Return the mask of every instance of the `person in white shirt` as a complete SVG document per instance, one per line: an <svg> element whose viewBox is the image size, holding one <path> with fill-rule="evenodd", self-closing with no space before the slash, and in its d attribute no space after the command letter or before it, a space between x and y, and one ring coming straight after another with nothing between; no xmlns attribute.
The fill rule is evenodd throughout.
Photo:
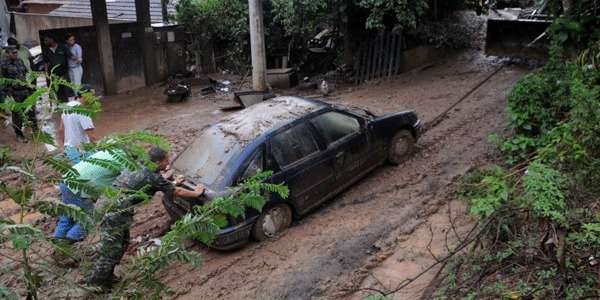
<svg viewBox="0 0 600 300"><path fill-rule="evenodd" d="M82 149L82 145L87 143L94 142L96 139L94 132L95 127L91 118L80 114L66 114L62 113L58 131L58 142L59 148L70 161L74 164L78 163L81 159L83 153ZM69 106L75 106L82 105L85 100L80 95L74 100L70 101L66 104ZM93 92L92 89L84 87L84 88Z"/></svg>
<svg viewBox="0 0 600 300"><path fill-rule="evenodd" d="M71 54L70 58L68 60L68 65L69 71L68 69L69 78L71 82L76 84L81 85L82 81L83 72L82 63L83 62L82 58L83 52L81 47L78 43L77 45L75 37L73 34L68 34L66 37L66 43Z"/></svg>

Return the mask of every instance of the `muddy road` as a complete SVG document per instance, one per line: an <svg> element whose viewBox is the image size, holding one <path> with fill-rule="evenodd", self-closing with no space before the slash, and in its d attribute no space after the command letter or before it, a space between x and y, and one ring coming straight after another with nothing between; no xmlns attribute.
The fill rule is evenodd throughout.
<svg viewBox="0 0 600 300"><path fill-rule="evenodd" d="M405 268L385 261L389 256L399 262L404 258L402 252L393 255L399 246L413 248L413 252L426 251L421 244L430 237L422 234L427 223L436 223L441 219L432 215L453 199L450 186L454 179L473 168L487 163L493 157L494 145L487 139L491 133L500 132L504 126L506 97L511 88L528 70L513 66L506 66L447 113L440 123L427 131L419 142L417 153L399 167L385 166L377 169L344 193L314 210L310 215L295 222L284 234L271 241L260 243L252 242L242 249L231 252L216 252L197 244L190 244L190 249L202 253L203 265L199 268L175 264L162 274L163 281L174 291L176 299L358 299L365 295L354 293L357 288L373 285L367 275L383 263L393 267L380 271L380 275L400 280L407 274L393 268ZM374 82L358 87L340 89L326 101L364 106L377 114L413 108L426 123L435 119L501 66L497 61L485 59L481 54L472 52L456 55L414 71L403 74L392 81ZM123 95L106 99L102 116L96 124L100 134L138 129L150 129L167 137L173 143L173 152L180 152L203 127L228 113L218 110L224 99L207 99L195 97L186 103L165 104L161 88L153 88L134 95ZM140 244L163 234L168 227L168 216L156 196L151 204L137 209L130 253ZM417 271L425 268L430 260L415 260L408 266Z"/></svg>
<svg viewBox="0 0 600 300"><path fill-rule="evenodd" d="M175 291L177 299L271 299L352 298L352 291L361 286L368 268L377 263L383 249L392 249L400 236L411 233L430 220L429 216L452 197L449 186L455 178L488 161L494 148L487 138L490 134L502 130L504 124L506 97L512 86L527 70L512 66L505 66L447 114L441 123L429 130L418 143L419 151L405 163L397 167L385 166L378 169L341 195L314 210L309 216L297 221L281 236L269 242L259 243L252 242L244 248L233 252L218 252L194 244L190 248L201 253L204 261L202 267L195 269L186 265L175 265L163 274L163 280ZM393 81L380 83L372 82L360 88L341 90L329 101L364 106L377 113L414 108L425 122L430 122L499 68L499 64L472 53L465 53L403 75ZM168 135L178 149L203 126L197 120L207 121L217 118L219 114L209 109L164 121L154 129ZM159 234L166 228L167 217L156 198L152 204L139 210L138 221L133 231L134 240L143 240Z"/></svg>

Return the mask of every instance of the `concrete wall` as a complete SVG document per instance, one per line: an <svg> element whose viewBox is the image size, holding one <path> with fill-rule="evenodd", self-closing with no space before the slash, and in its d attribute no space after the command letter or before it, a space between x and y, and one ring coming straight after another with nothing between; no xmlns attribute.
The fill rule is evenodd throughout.
<svg viewBox="0 0 600 300"><path fill-rule="evenodd" d="M72 18L58 17L38 14L14 13L14 18L16 30L16 38L22 43L33 41L40 43L39 36L39 31L44 30L60 28L66 28L86 26L91 26L92 22L91 19L79 18Z"/></svg>

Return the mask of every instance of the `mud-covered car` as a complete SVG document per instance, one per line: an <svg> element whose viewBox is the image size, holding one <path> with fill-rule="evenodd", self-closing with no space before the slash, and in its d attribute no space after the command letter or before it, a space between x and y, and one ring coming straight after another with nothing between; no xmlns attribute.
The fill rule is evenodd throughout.
<svg viewBox="0 0 600 300"><path fill-rule="evenodd" d="M163 199L163 204L172 218L176 219L190 211L191 207L222 195L231 187L263 170L273 170L272 183L285 183L290 189L289 198L285 200L271 194L262 212L252 210L247 213L245 219L228 218L228 226L222 229L217 238L211 246L218 249L230 249L245 244L251 236L260 241L273 237L289 226L294 218L301 217L320 204L336 195L386 161L397 165L412 151L421 129L421 122L413 110L377 116L363 109L333 105L319 101L293 97L277 97L228 116L203 131L174 161L173 168L176 173L184 175L185 179L184 186L204 185L207 189L203 199L190 200L178 199Z"/></svg>

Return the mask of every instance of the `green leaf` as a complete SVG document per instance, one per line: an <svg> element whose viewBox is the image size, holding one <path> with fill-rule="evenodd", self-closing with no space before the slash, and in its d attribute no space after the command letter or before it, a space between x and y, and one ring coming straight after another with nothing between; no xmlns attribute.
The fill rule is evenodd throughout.
<svg viewBox="0 0 600 300"><path fill-rule="evenodd" d="M115 162L111 160L94 158L90 157L86 157L88 158L84 158L80 161L91 163L90 164L102 167L103 168L119 173L123 170L123 166L119 162Z"/></svg>
<svg viewBox="0 0 600 300"><path fill-rule="evenodd" d="M44 164L66 177L75 177L79 176L79 172L71 166L71 162L67 158L63 157L56 157L48 156L43 159Z"/></svg>
<svg viewBox="0 0 600 300"><path fill-rule="evenodd" d="M93 226L92 220L89 214L77 206L54 201L38 201L31 206L42 213L55 217L66 216L73 220L77 223L83 226L86 230L90 230Z"/></svg>
<svg viewBox="0 0 600 300"><path fill-rule="evenodd" d="M3 183L0 183L0 191L5 194L16 203L20 206L26 206L31 199L33 195L33 191L31 186L26 184L19 187L12 187L7 185Z"/></svg>
<svg viewBox="0 0 600 300"><path fill-rule="evenodd" d="M35 132L34 133L33 140L37 143L52 145L54 146L55 144L54 138L48 133L40 130Z"/></svg>
<svg viewBox="0 0 600 300"><path fill-rule="evenodd" d="M12 242L14 248L19 250L26 249L30 246L32 241L37 240L45 240L46 238L45 234L40 230L29 224L12 224L0 223L0 242L4 242L8 240Z"/></svg>

